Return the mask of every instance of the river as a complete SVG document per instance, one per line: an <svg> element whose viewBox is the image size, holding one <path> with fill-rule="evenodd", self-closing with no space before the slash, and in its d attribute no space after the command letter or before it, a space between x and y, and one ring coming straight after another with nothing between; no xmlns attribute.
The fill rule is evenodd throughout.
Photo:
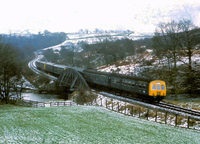
<svg viewBox="0 0 200 144"><path fill-rule="evenodd" d="M64 100L68 100L67 99L60 95L52 94L45 94L31 93L22 93L22 96L24 100L28 100L41 102L52 101L57 101L61 100L60 101Z"/></svg>

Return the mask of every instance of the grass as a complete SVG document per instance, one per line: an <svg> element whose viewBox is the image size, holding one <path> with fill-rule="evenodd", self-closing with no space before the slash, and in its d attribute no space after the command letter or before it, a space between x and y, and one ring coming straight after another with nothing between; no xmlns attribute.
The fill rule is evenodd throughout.
<svg viewBox="0 0 200 144"><path fill-rule="evenodd" d="M105 109L101 107L93 106L81 106L61 107L39 108L30 108L20 107L9 105L0 105L0 143L69 143L73 143L77 144L84 143L100 144L115 143L125 144L130 143L159 143L178 143L176 144L185 143L190 143L192 144L199 143L200 139L200 132L186 129L176 128L162 124L160 124L127 116L122 115Z"/></svg>

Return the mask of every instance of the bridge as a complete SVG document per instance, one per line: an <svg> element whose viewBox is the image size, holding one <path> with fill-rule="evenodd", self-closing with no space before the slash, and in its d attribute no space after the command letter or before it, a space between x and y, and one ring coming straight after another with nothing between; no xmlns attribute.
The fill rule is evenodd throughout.
<svg viewBox="0 0 200 144"><path fill-rule="evenodd" d="M79 89L90 89L87 83L80 73L74 69L73 68L69 68L65 70L60 74L60 75L56 82L58 83L56 84L60 87L69 87L71 91L73 91Z"/></svg>
<svg viewBox="0 0 200 144"><path fill-rule="evenodd" d="M87 83L83 77L80 73L80 71L78 71L74 68L70 67L66 69L64 67L62 71L63 72L57 73L60 75L57 77L53 76L48 73L45 73L44 71L36 69L36 61L37 61L43 57L40 56L29 62L29 67L35 72L40 75L42 75L48 77L54 81L54 83L52 84L50 84L40 87L38 90L39 93L58 93L62 92L73 91L77 90L84 89L90 90L90 88Z"/></svg>

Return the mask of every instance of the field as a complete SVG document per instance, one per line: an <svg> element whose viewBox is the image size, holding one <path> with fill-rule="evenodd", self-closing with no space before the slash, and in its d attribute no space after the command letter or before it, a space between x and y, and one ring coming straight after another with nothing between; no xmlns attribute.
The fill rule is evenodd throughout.
<svg viewBox="0 0 200 144"><path fill-rule="evenodd" d="M130 143L155 143L176 143L178 144L183 143L192 144L199 143L200 139L200 131L197 131L180 128L177 128L169 126L135 118L116 113L105 109L101 107L93 106L82 106L60 107L38 108L30 108L20 107L9 105L0 105L0 143L73 143L77 144L84 143L100 144L115 143L125 144Z"/></svg>

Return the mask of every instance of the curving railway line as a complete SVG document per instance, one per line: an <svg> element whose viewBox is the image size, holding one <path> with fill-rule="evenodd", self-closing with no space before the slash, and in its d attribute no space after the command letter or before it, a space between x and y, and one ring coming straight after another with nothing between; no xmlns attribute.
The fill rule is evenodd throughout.
<svg viewBox="0 0 200 144"><path fill-rule="evenodd" d="M114 93L114 95L108 94L108 93L106 94L102 92L100 93L109 97L123 101L130 103L136 104L153 109L159 110L162 111L179 115L186 117L189 117L198 120L200 120L200 111L197 111L185 108L179 106L166 103L161 101L160 103L152 102L136 97L131 96L130 94L124 93L120 94ZM33 60L29 63L29 67L35 72L38 74L42 74L46 76L50 77L54 80L58 79L57 78L57 77L52 76L48 74L37 69L36 64L35 65L36 61L37 61L43 57L41 56L39 56ZM96 91L95 91L95 92L99 93Z"/></svg>
<svg viewBox="0 0 200 144"><path fill-rule="evenodd" d="M30 61L28 65L31 70L40 75L43 75L49 77L54 80L57 80L57 77L50 75L37 69L36 64L35 65L36 61L37 61L43 57L44 56L40 55L38 56L34 59L31 61Z"/></svg>
<svg viewBox="0 0 200 144"><path fill-rule="evenodd" d="M189 115L191 115L196 116L200 118L200 111L196 111L196 110L189 109L175 105L163 102L159 102L161 103L155 103L154 105L165 108L176 111L188 114Z"/></svg>
<svg viewBox="0 0 200 144"><path fill-rule="evenodd" d="M179 115L181 116L191 118L200 121L200 111L198 111L190 109L175 105L163 102L157 103L144 100L140 98L129 96L131 95L124 95L116 93L115 94L111 93L103 92L96 92L104 96L108 97L122 101L127 102L131 104L137 104L141 106L160 111L167 112L172 114Z"/></svg>

